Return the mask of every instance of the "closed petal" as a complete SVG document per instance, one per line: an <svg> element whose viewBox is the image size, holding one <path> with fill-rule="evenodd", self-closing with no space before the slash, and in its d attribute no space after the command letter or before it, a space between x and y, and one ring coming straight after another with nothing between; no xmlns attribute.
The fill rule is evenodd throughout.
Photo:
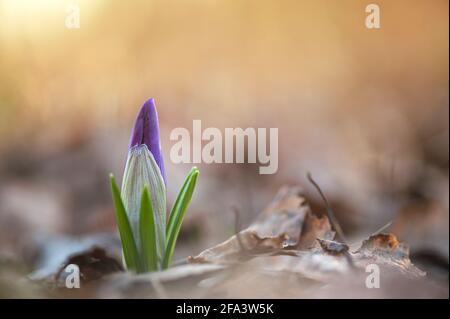
<svg viewBox="0 0 450 319"><path fill-rule="evenodd" d="M145 144L141 144L130 148L124 173L121 194L123 202L127 212L138 250L141 249L139 230L139 223L141 196L145 185L147 185L151 195L151 201L154 214L156 229L155 229L158 252L158 260L161 262L164 256L165 250L166 207L166 190L164 181L159 167L153 155Z"/></svg>
<svg viewBox="0 0 450 319"><path fill-rule="evenodd" d="M157 110L153 99L149 99L142 107L136 119L132 132L130 140L129 149L142 144L145 144L150 152L153 156L160 170L164 183L166 183L166 178L163 158L161 148L159 127Z"/></svg>

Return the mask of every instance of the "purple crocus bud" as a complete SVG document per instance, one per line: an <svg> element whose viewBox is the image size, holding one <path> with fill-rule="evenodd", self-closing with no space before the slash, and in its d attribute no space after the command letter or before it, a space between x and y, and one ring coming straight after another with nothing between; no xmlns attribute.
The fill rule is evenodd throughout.
<svg viewBox="0 0 450 319"><path fill-rule="evenodd" d="M130 150L132 147L144 144L152 154L161 172L165 184L167 184L162 153L161 150L160 136L157 111L153 97L144 103L136 119L132 132L129 147Z"/></svg>
<svg viewBox="0 0 450 319"><path fill-rule="evenodd" d="M161 267L163 258L165 253L166 209L166 191L165 172L162 158L157 114L155 105L153 99L149 99L143 106L140 111L136 120L132 133L122 183L121 195L124 206L126 210L137 248L141 250L140 229L139 231L140 219L140 210L142 193L146 185L150 193L155 223L155 231L158 261L159 267Z"/></svg>

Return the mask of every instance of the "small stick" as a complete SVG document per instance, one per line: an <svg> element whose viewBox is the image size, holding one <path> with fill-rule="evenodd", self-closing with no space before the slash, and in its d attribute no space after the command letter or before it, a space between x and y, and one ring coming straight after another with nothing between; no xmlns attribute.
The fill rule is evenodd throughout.
<svg viewBox="0 0 450 319"><path fill-rule="evenodd" d="M388 228L392 225L392 221L389 222L371 234L369 237L374 236L382 232Z"/></svg>
<svg viewBox="0 0 450 319"><path fill-rule="evenodd" d="M340 241L344 243L346 243L347 242L341 227L340 226L326 197L319 186L314 180L311 175L310 172L307 172L307 178L316 189L320 195L325 204L327 210L327 214L329 219L332 226L336 232Z"/></svg>
<svg viewBox="0 0 450 319"><path fill-rule="evenodd" d="M391 221L389 222L371 234L370 233L369 238L371 237L379 234L391 226L393 222ZM362 239L355 242L350 245L351 246L361 243L364 239Z"/></svg>

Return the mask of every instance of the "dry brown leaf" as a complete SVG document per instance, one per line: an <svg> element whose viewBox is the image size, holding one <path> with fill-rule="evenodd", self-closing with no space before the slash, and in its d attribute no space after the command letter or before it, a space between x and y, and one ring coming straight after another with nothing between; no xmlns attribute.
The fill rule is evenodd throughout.
<svg viewBox="0 0 450 319"><path fill-rule="evenodd" d="M296 248L300 250L304 250L313 248L318 246L317 238L325 240L330 240L334 239L335 233L332 229L329 221L326 216L320 217L316 216L310 211L309 211L303 224L299 240Z"/></svg>
<svg viewBox="0 0 450 319"><path fill-rule="evenodd" d="M309 248L313 247L317 237L328 239L332 239L334 235L327 217L319 218L313 215L310 208L298 187L286 187L281 189L272 202L259 216L254 223L244 230L233 236L224 242L206 250L194 257L189 257L189 262L194 263L223 263L227 264L244 261L248 260L257 256L275 254L284 254L283 250L302 247Z"/></svg>
<svg viewBox="0 0 450 319"><path fill-rule="evenodd" d="M65 270L67 266L73 264L78 266L80 273L80 278L82 283L86 283L100 278L106 275L123 270L121 263L115 258L108 255L104 249L97 247L93 247L90 249L70 256L61 267L55 277L56 282L60 282L64 285L66 275Z"/></svg>
<svg viewBox="0 0 450 319"><path fill-rule="evenodd" d="M322 239L317 239L322 249L327 253L331 255L336 255L334 256L342 255L348 252L349 248L348 245L334 241Z"/></svg>
<svg viewBox="0 0 450 319"><path fill-rule="evenodd" d="M363 241L362 245L354 254L358 261L362 262L363 264L370 263L375 263L398 268L400 271L413 276L424 276L425 273L413 265L409 257L409 246L398 241L397 237L393 234L376 234Z"/></svg>
<svg viewBox="0 0 450 319"><path fill-rule="evenodd" d="M94 279L114 271L122 270L121 251L120 241L116 234L105 234L90 235L80 238L68 236L57 236L48 238L44 238L43 242L37 245L36 251L37 257L36 268L29 276L31 280L45 282L52 284L62 280L61 275L65 275L64 270L67 265L72 264L77 264L80 269L81 279L87 281Z"/></svg>
<svg viewBox="0 0 450 319"><path fill-rule="evenodd" d="M307 215L311 213L309 206L306 201L305 197L303 196L300 188L296 187L283 187L278 193L273 200L263 212L258 217L255 222L250 225L248 229L256 232L258 236L262 238L275 237L279 237L285 234L287 235L288 244L293 247L298 243L302 226Z"/></svg>
<svg viewBox="0 0 450 319"><path fill-rule="evenodd" d="M195 257L189 257L188 260L191 263L220 263L227 264L246 261L259 255L278 252L287 246L287 241L289 237L285 234L275 237L262 238L255 232L247 229L232 237L224 242L204 251Z"/></svg>

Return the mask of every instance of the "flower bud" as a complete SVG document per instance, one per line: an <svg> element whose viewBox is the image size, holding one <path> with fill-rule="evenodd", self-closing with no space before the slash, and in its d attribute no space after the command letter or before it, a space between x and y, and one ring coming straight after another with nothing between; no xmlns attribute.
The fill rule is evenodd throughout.
<svg viewBox="0 0 450 319"><path fill-rule="evenodd" d="M130 143L122 184L121 197L127 213L137 248L141 249L139 226L140 209L142 193L145 185L147 185L151 196L151 202L154 214L156 242L158 259L160 265L165 253L166 208L166 198L165 175L160 143L159 130L156 108L153 99L149 99L143 106L137 117L132 133Z"/></svg>

